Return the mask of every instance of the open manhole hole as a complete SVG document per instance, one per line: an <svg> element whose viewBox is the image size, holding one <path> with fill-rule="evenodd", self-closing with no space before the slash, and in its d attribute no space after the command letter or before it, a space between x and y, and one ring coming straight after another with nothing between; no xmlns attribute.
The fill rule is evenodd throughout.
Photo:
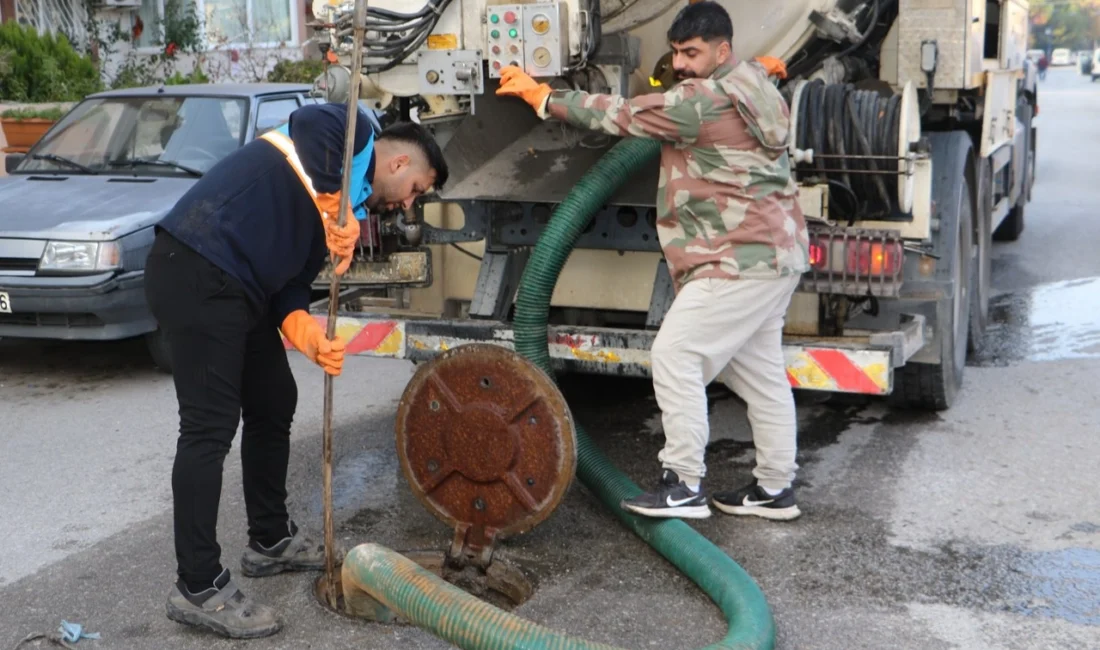
<svg viewBox="0 0 1100 650"><path fill-rule="evenodd" d="M495 558L487 570L471 565L461 568L452 567L446 563L444 551L417 551L402 553L405 557L464 591L504 611L510 611L529 600L534 592L534 586L517 566L503 559ZM313 596L325 609L349 617L387 623L407 623L367 594L356 594L345 600L340 571L338 567L335 575L337 599L336 608L332 607L325 596L325 577L322 573L313 584Z"/></svg>

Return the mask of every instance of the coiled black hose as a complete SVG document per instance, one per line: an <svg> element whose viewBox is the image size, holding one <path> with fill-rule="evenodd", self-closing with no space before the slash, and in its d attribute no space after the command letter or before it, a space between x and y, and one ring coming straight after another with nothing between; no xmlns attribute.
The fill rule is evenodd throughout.
<svg viewBox="0 0 1100 650"><path fill-rule="evenodd" d="M864 45L877 24L880 12L880 4L879 0L872 0L872 12L871 17L860 39L859 39L836 56L840 57L847 56Z"/></svg>
<svg viewBox="0 0 1100 650"><path fill-rule="evenodd" d="M367 31L378 34L378 38L367 38L363 45L366 49L365 55L373 59L381 58L387 59L386 63L365 66L365 71L369 73L384 72L400 64L413 52L419 48L432 32L444 10L448 7L452 0L431 0L414 13L402 13L384 9L369 7L367 11ZM338 38L349 38L352 33L352 15L350 11L338 16L336 20Z"/></svg>
<svg viewBox="0 0 1100 650"><path fill-rule="evenodd" d="M588 50L586 54L586 59L590 59L594 58L600 48L602 36L602 20L600 0L590 0L589 5L590 37Z"/></svg>
<svg viewBox="0 0 1100 650"><path fill-rule="evenodd" d="M798 114L796 140L797 149L813 149L814 163L799 163L795 170L802 178L819 177L834 185L841 185L859 199L858 214L851 214L851 220L862 219L888 218L899 211L897 183L893 173L897 171L898 143L900 124L900 95L884 96L873 90L860 90L849 84L828 84L816 79L803 88L797 108Z"/></svg>

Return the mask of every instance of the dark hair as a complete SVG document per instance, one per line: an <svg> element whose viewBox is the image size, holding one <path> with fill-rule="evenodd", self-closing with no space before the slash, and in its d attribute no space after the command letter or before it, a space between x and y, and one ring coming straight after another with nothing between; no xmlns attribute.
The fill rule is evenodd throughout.
<svg viewBox="0 0 1100 650"><path fill-rule="evenodd" d="M703 1L689 4L679 11L667 33L668 41L674 43L682 43L697 37L709 42L724 40L732 42L733 34L733 28L731 19L727 11L715 1Z"/></svg>
<svg viewBox="0 0 1100 650"><path fill-rule="evenodd" d="M413 122L397 122L383 129L377 139L389 139L403 142L418 147L426 158L429 165L436 173L436 179L433 186L436 191L441 190L448 179L449 172L447 164L440 147L430 133L422 126Z"/></svg>

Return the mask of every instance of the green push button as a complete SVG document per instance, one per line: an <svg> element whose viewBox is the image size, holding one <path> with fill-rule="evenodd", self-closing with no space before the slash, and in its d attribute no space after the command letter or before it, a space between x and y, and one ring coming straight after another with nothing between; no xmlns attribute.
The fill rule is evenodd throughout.
<svg viewBox="0 0 1100 650"><path fill-rule="evenodd" d="M509 30L509 36L512 38L516 38L518 34L517 30L513 28Z"/></svg>
<svg viewBox="0 0 1100 650"><path fill-rule="evenodd" d="M500 19L498 14L492 14L490 17L490 21L494 24L498 23Z"/></svg>
<svg viewBox="0 0 1100 650"><path fill-rule="evenodd" d="M498 39L500 35L498 30L492 30L490 34L492 38L496 39L497 37Z"/></svg>

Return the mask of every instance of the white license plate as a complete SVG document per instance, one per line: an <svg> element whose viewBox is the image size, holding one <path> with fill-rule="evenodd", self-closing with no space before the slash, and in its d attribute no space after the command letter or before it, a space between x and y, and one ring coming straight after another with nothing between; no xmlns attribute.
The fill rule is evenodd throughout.
<svg viewBox="0 0 1100 650"><path fill-rule="evenodd" d="M5 292L0 292L0 313L12 313L11 305L9 295Z"/></svg>

